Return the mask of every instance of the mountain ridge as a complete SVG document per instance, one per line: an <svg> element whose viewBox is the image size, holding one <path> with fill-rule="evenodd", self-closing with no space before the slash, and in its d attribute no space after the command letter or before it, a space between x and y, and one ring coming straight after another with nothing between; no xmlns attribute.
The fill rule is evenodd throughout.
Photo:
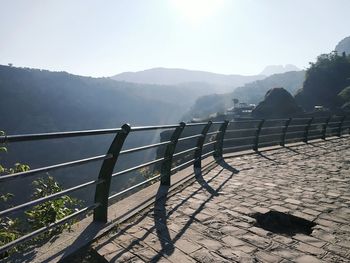
<svg viewBox="0 0 350 263"><path fill-rule="evenodd" d="M147 70L132 72L125 72L109 77L112 79L120 81L125 81L135 83L155 84L166 85L180 85L186 83L200 83L200 82L218 86L222 86L222 90L227 90L227 87L234 88L256 80L262 79L266 76L259 75L255 75L247 76L236 74L224 74L208 72L208 71L193 70L174 68L156 67L158 68L145 69Z"/></svg>
<svg viewBox="0 0 350 263"><path fill-rule="evenodd" d="M284 73L292 71L300 71L300 69L294 65L292 64L286 64L285 66L281 65L270 65L266 66L263 70L259 75L271 76L271 75Z"/></svg>

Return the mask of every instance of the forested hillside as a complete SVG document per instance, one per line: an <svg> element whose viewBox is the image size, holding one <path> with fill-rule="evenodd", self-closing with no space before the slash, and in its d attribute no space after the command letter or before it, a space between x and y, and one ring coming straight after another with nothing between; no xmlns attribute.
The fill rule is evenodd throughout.
<svg viewBox="0 0 350 263"><path fill-rule="evenodd" d="M214 94L201 97L197 99L197 100L189 112L185 114L184 119L199 118L204 118L213 113L218 112L222 112L233 105L232 99L235 98L242 102L245 102L249 104L257 104L262 101L267 91L274 87L283 87L293 95L301 88L305 77L305 71L293 71L274 75L273 75L262 80L258 80L244 85L244 86L237 88L232 92L224 94Z"/></svg>
<svg viewBox="0 0 350 263"><path fill-rule="evenodd" d="M305 110L309 111L313 110L315 106L322 106L331 110L332 111L338 111L344 104L349 102L345 95L346 91L342 92L345 89L350 86L350 55L343 54L339 54L336 52L332 52L332 53L320 55L315 63L311 63L306 72L306 77L302 89L296 94L295 98L298 104L302 106Z"/></svg>
<svg viewBox="0 0 350 263"><path fill-rule="evenodd" d="M0 100L0 129L5 130L9 133L40 132L110 127L116 127L126 122L136 125L145 124L170 123L177 122L179 117L194 100L192 93L188 94L186 89L173 89L169 86L133 84L115 81L108 78L94 78L77 76L62 72L52 72L43 70L29 69L0 66L0 89L1 93Z"/></svg>

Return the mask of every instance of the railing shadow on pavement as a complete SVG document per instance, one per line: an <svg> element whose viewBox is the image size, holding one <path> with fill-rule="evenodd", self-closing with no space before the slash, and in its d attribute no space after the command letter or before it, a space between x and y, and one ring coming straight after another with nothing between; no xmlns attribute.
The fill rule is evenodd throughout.
<svg viewBox="0 0 350 263"><path fill-rule="evenodd" d="M174 249L174 245L171 241L171 239L169 231L167 224L167 218L166 205L167 197L169 189L169 187L170 186L160 185L157 192L156 196L156 200L154 206L154 223L156 231L157 236L161 244L162 249L164 254L169 255L173 253Z"/></svg>
<svg viewBox="0 0 350 263"><path fill-rule="evenodd" d="M138 245L150 235L156 235L158 238L161 245L161 250L157 252L150 262L157 262L164 256L170 256L174 251L176 241L183 235L193 222L196 216L202 211L206 204L216 196L217 196L222 187L232 178L235 173L234 171L228 176L225 175L225 180L215 189L211 188L208 183L209 183L222 174L225 169L223 168L213 176L203 183L204 179L202 173L196 179L200 186L199 188L173 207L170 211L166 212L166 202L169 197L168 187L160 186L157 193L158 198L155 203L153 211L153 217L154 225L148 229L146 233L136 241L131 242L130 244L112 258L111 261L116 261L125 253L131 250L134 246ZM200 205L189 217L189 219L176 235L172 239L167 223L168 218L178 210L182 206L203 189L207 190L210 195ZM147 217L149 213L145 213L134 222L130 223L117 234L113 236L104 242L99 244L95 249L97 250L123 234L127 233L128 230L135 226ZM212 169L218 167L216 164ZM182 191L180 188L179 192ZM209 173L210 171L205 172Z"/></svg>
<svg viewBox="0 0 350 263"><path fill-rule="evenodd" d="M216 158L216 163L220 165L223 168L235 174L240 172L239 171L239 170L236 169L227 163L224 158L218 158L217 160Z"/></svg>
<svg viewBox="0 0 350 263"><path fill-rule="evenodd" d="M189 219L179 232L175 236L175 237L171 239L169 231L166 225L166 219L175 211L173 210L167 217L166 214L165 204L166 200L164 197L164 203L162 203L164 212L162 214L166 217L161 220L165 225L158 225L157 234L162 245L162 250L156 255L152 258L151 262L158 262L164 254L166 255L170 255L173 253L176 241L183 235L193 222L198 214L202 211L206 204L216 196L218 196L221 189L232 177L235 174L233 173L229 176L221 183L217 189L213 189L204 179L202 176L202 173L197 170L196 181L202 186L187 198L180 203L180 205L176 206L176 209L186 202L196 193L203 188L207 190L210 195L206 200L202 202L198 208L189 216ZM209 182L219 175L225 169L221 169L213 178L207 181ZM164 238L165 242L160 240Z"/></svg>

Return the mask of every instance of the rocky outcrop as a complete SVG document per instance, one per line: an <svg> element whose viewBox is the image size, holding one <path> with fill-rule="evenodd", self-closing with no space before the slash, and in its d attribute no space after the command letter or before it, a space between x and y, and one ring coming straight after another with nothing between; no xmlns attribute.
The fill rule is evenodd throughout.
<svg viewBox="0 0 350 263"><path fill-rule="evenodd" d="M263 101L259 103L252 113L253 117L258 118L279 118L290 117L298 115L304 111L300 108L293 97L288 91L283 88L273 88L267 92Z"/></svg>

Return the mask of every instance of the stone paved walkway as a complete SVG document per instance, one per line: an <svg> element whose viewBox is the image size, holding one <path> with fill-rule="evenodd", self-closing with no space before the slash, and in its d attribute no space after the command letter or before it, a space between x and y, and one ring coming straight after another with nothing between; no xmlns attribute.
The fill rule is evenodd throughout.
<svg viewBox="0 0 350 263"><path fill-rule="evenodd" d="M124 224L119 226L118 229L94 243L93 248L108 261L113 262L294 262L350 262L350 138L343 138L267 151L257 154L244 155L239 157L225 158L225 162L217 165L206 174L199 174L197 180L192 180L187 186L168 194L167 198L160 198L153 207ZM252 215L257 212L265 213L271 210L283 212L315 222L311 235L297 234L290 236L265 230L256 225L256 220ZM167 195L167 188L159 188L158 196Z"/></svg>

